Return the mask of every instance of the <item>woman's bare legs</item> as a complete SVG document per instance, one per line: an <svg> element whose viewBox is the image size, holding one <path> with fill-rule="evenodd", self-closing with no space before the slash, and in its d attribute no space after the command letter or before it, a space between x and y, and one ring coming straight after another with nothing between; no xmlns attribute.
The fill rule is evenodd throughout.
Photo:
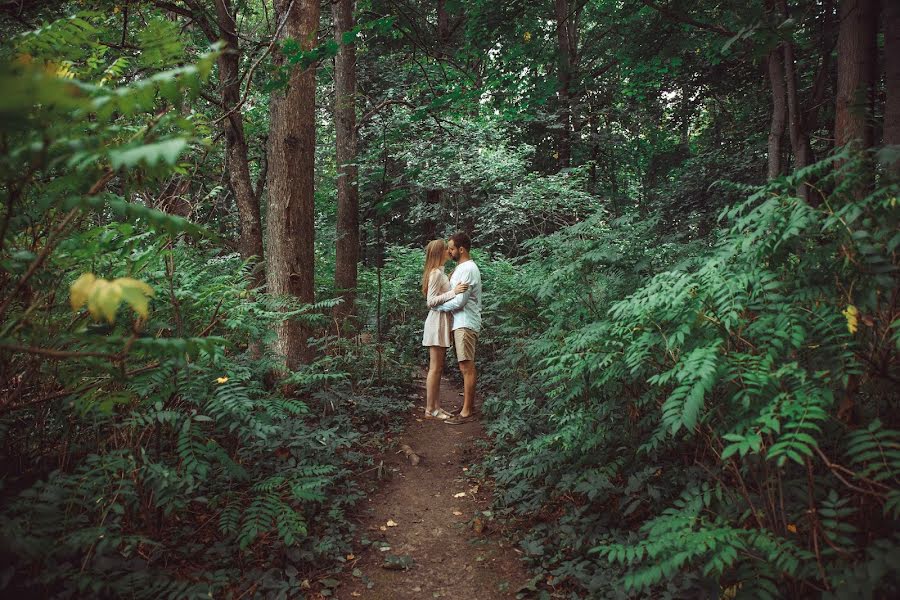
<svg viewBox="0 0 900 600"><path fill-rule="evenodd" d="M430 414L435 410L440 409L440 397L439 393L441 376L443 369L447 349L439 346L430 346L430 361L429 368L426 380L426 412Z"/></svg>

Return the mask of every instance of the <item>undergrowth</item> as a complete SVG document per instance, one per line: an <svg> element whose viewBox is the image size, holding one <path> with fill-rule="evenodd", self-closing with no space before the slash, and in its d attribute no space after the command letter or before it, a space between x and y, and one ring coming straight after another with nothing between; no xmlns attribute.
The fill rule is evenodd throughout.
<svg viewBox="0 0 900 600"><path fill-rule="evenodd" d="M493 294L491 310L496 356L483 362L490 391L485 406L496 447L487 467L498 483L497 510L529 531L521 543L535 569L547 574L557 594L593 597L763 597L888 597L898 594L900 555L897 520L900 509L900 434L897 417L897 351L900 346L897 301L897 185L886 182L860 197L861 158L845 152L792 176L746 192L749 197L721 214L724 227L714 240L658 242L653 221L611 220L602 212L581 223L530 243L531 254ZM829 193L817 207L793 196L799 180L814 180Z"/></svg>

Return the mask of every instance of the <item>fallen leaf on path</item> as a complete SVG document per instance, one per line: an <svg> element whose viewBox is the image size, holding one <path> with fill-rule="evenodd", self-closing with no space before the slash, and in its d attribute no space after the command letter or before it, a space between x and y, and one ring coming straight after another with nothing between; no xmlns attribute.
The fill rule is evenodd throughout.
<svg viewBox="0 0 900 600"><path fill-rule="evenodd" d="M388 528L389 527L394 527L398 526L398 524L392 520L388 520L386 524Z"/></svg>
<svg viewBox="0 0 900 600"><path fill-rule="evenodd" d="M353 560L355 559L355 555L351 553L352 554L347 554L346 557L347 560Z"/></svg>
<svg viewBox="0 0 900 600"><path fill-rule="evenodd" d="M480 535L484 531L485 525L484 521L480 517L476 517L473 522L473 529L476 534Z"/></svg>
<svg viewBox="0 0 900 600"><path fill-rule="evenodd" d="M378 528L382 531L386 531L387 529L387 527L385 526L381 526Z"/></svg>
<svg viewBox="0 0 900 600"><path fill-rule="evenodd" d="M461 511L455 510L451 512L453 513L452 514L456 516L461 516L463 513Z"/></svg>
<svg viewBox="0 0 900 600"><path fill-rule="evenodd" d="M461 492L454 495L454 498L461 498L466 496L466 494L465 492Z"/></svg>
<svg viewBox="0 0 900 600"><path fill-rule="evenodd" d="M351 596L356 597L360 597L361 595L361 593L359 592L353 591L355 592L351 592Z"/></svg>

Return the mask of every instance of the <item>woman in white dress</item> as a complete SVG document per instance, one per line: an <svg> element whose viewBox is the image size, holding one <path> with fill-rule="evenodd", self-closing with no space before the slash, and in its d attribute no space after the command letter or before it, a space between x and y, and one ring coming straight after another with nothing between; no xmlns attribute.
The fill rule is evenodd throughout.
<svg viewBox="0 0 900 600"><path fill-rule="evenodd" d="M468 289L468 284L458 284L455 289L450 289L450 282L443 268L449 257L445 240L437 239L427 245L425 255L425 264L422 279L422 291L430 310L425 322L422 345L429 348L430 361L426 384L426 395L425 414L426 418L448 419L452 416L440 407L440 381L447 350L452 344L452 317L450 313L437 311L433 308L449 300Z"/></svg>

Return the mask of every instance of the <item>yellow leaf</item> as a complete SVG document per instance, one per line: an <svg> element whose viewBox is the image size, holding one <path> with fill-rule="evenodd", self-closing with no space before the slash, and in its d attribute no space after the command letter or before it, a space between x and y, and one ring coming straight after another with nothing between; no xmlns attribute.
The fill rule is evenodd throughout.
<svg viewBox="0 0 900 600"><path fill-rule="evenodd" d="M73 311L79 310L87 301L93 288L94 284L97 279L92 273L84 273L73 282L70 287L70 301Z"/></svg>
<svg viewBox="0 0 900 600"><path fill-rule="evenodd" d="M524 41L527 43L531 41L532 37L532 36L531 32L527 31L526 31L523 36Z"/></svg>
<svg viewBox="0 0 900 600"><path fill-rule="evenodd" d="M848 330L851 334L855 334L858 329L858 319L859 313L857 308L853 305L848 305L848 307L841 313L846 317Z"/></svg>
<svg viewBox="0 0 900 600"><path fill-rule="evenodd" d="M113 283L119 285L122 291L122 298L141 316L145 318L148 316L149 298L154 295L153 289L145 283L132 278L117 278Z"/></svg>
<svg viewBox="0 0 900 600"><path fill-rule="evenodd" d="M124 299L141 317L147 317L149 312L149 298L154 295L153 289L144 282L131 278L120 278L110 281L95 276L91 273L84 273L70 285L70 302L73 310L78 310L86 303L91 314L95 320L105 319L113 324L120 302Z"/></svg>
<svg viewBox="0 0 900 600"><path fill-rule="evenodd" d="M222 376L224 377L218 377L216 380L217 383L222 384L226 383L229 379L227 376Z"/></svg>
<svg viewBox="0 0 900 600"><path fill-rule="evenodd" d="M797 529L796 525L791 523L787 525L787 530L791 533L797 533Z"/></svg>
<svg viewBox="0 0 900 600"><path fill-rule="evenodd" d="M110 282L103 279L98 279L94 284L92 291L88 300L88 309L92 316L98 321L102 316L111 324L115 322L116 313L122 296L121 287L114 282Z"/></svg>

